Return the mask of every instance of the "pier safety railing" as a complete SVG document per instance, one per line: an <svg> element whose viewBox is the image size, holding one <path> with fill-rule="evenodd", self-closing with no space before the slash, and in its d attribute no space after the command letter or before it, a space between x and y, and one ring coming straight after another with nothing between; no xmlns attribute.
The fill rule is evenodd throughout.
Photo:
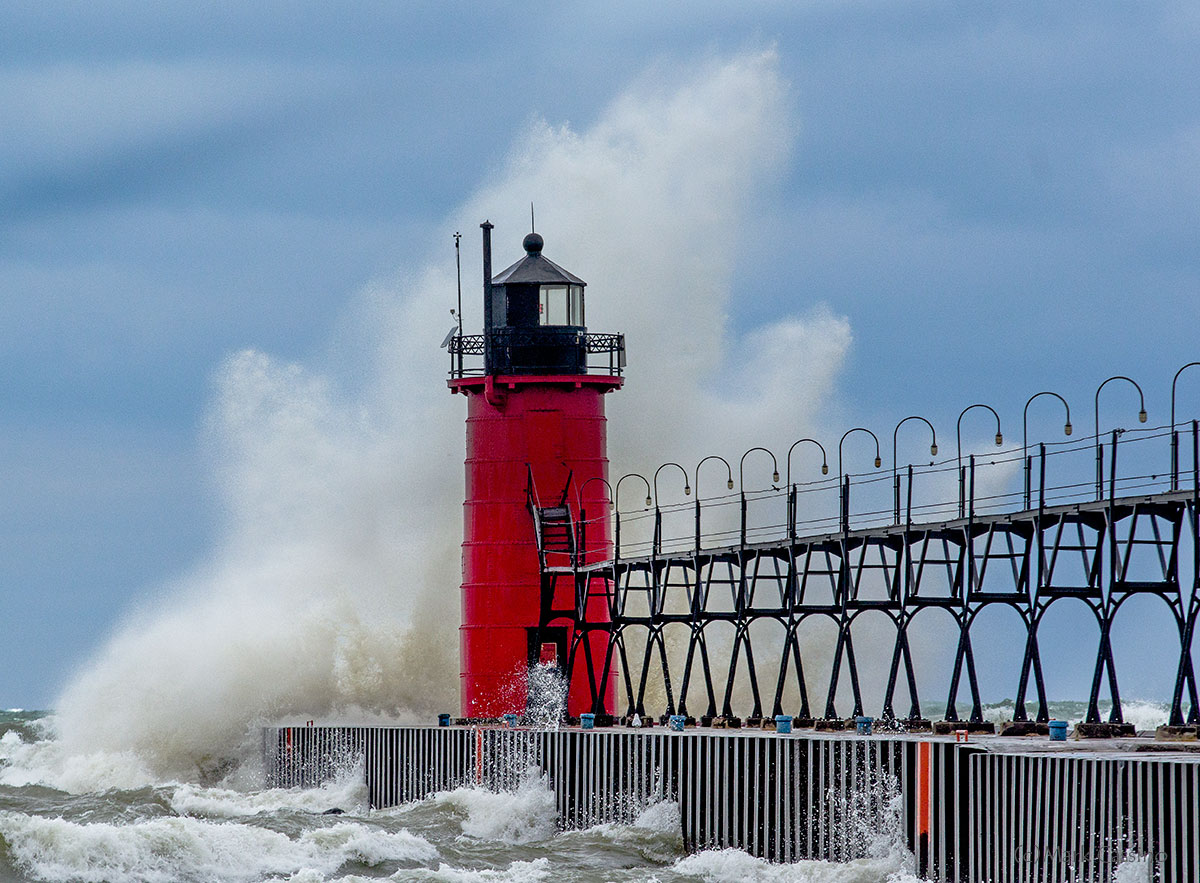
<svg viewBox="0 0 1200 883"><path fill-rule="evenodd" d="M1174 675L1169 722L1200 724L1192 651L1200 604L1200 424L1175 421L1176 385L1190 362L1173 377L1170 424L1149 426L1141 387L1125 376L1110 377L1096 389L1093 434L1075 435L1068 403L1055 392L1036 393L1024 405L1021 446L1005 445L999 414L988 405L973 404L958 415L954 457L939 456L933 423L914 414L895 425L890 470L884 470L879 436L859 426L841 435L832 475L826 447L813 438L798 439L780 458L766 448L753 447L734 462L710 454L689 470L679 463L664 463L649 478L635 472L587 489L567 487L559 501L573 535L570 545L541 546L542 627L570 624L573 638L566 665L586 667L598 711L758 717L788 711L803 719L838 717L839 686L848 678L854 716L865 713L855 635L890 657L879 716L884 720L925 721L914 644L915 627L938 616L953 635L944 716L955 722L964 678L970 701L969 722L983 720L973 633L989 628L994 608L1015 612L1024 633L1012 656L1020 662L1012 691L1015 721L1028 720L1027 697L1033 690L1037 722L1049 719L1040 632L1050 611L1070 604L1096 634L1087 721L1124 723L1112 633L1119 614L1137 596L1152 596L1164 602L1174 628L1145 653ZM1131 425L1100 431L1101 392L1113 381L1132 385L1140 402ZM1058 399L1064 414L1062 440L1029 441L1029 409L1042 396ZM898 462L899 431L914 432L919 421L929 433L931 457L920 464ZM963 447L962 429L967 418L996 429L985 450ZM576 652L587 633L607 632L609 652L600 671L589 654ZM615 665L624 688L618 708L601 709L601 690ZM587 598L608 597L608 622L588 622ZM846 472L849 457L863 448L876 471ZM824 631L832 653L811 653L806 636ZM823 702L811 696L814 667L824 664ZM769 470L772 481L764 489L746 478ZM903 693L909 706L902 716L895 711ZM640 502L629 506L630 485Z"/></svg>
<svg viewBox="0 0 1200 883"><path fill-rule="evenodd" d="M1076 745L1052 752L1010 741L1005 745L934 739L921 734L880 739L850 735L697 729L674 733L664 728L513 728L489 726L417 727L312 725L278 726L263 729L263 769L269 787L311 787L350 775L360 776L370 808L396 807L464 786L511 791L528 779L531 768L552 794L559 827L581 831L602 824L632 824L649 807L668 802L678 807L678 829L686 850L736 848L771 861L792 862L805 859L845 862L872 856L882 837L894 837L912 851L919 879L949 883L1030 883L1113 880L1119 866L1135 857L1146 879L1167 883L1200 883L1200 759L1183 751L1144 753Z"/></svg>

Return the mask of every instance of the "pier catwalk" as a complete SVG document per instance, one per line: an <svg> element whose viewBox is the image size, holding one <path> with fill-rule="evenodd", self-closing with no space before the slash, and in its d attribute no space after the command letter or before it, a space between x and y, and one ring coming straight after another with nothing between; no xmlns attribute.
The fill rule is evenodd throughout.
<svg viewBox="0 0 1200 883"><path fill-rule="evenodd" d="M1078 484L1049 489L1045 483L1045 454L1024 457L1026 470L1040 473L1022 508L1006 511L1007 494L976 500L973 462L961 469L965 495L945 518L920 522L911 498L915 472L908 467L908 505L900 507L902 477L894 478L896 509L869 511L852 527L850 476L808 493L837 490L841 511L827 532L798 532L796 486L680 504L616 517L614 551L602 560L588 552L586 511L579 514L575 551L557 551L544 542L540 500L530 497L541 568L541 628L546 635L564 630L595 647L602 636L609 650L601 665L572 646L565 662L569 677L589 679L596 714L681 714L705 721L741 716L752 724L785 712L803 721L867 713L915 731L931 727L925 712L931 705L949 722L984 723L975 647L980 633L996 629L997 611L1006 615L1011 633L1003 662L1014 676L1003 695L1015 697L1014 721L1049 721L1046 672L1092 652L1086 718L1100 733L1133 735L1123 716L1118 662L1151 668L1171 684L1169 725L1200 725L1194 661L1194 636L1200 615L1200 483L1194 466L1187 490L1172 473L1115 479L1118 433L1107 446L1095 443L1098 477L1108 448L1113 472L1097 482L1095 499L1079 499ZM950 685L934 704L914 662L915 634L932 623L953 635L939 680ZM1138 598L1164 604L1169 627L1133 657L1114 653L1113 629L1145 614L1146 606ZM1042 642L1045 623L1050 612L1070 611L1081 647L1048 656ZM886 674L880 707L867 708L858 648L866 639ZM787 524L748 528L747 510L754 505L787 511ZM733 544L708 544L702 528L739 503L716 536L734 536ZM672 515L693 521L694 532L664 540L664 525ZM638 520L650 522L649 537L630 550L621 537ZM624 690L616 709L604 701L612 676L619 671ZM813 646L834 648L824 671L815 671ZM604 617L591 617L597 597L609 599ZM1200 432L1192 421L1191 448L1196 449ZM1119 494L1121 486L1154 492ZM814 680L823 682L823 695L812 694ZM933 661L925 653L926 680ZM1142 440L1168 436L1149 431Z"/></svg>

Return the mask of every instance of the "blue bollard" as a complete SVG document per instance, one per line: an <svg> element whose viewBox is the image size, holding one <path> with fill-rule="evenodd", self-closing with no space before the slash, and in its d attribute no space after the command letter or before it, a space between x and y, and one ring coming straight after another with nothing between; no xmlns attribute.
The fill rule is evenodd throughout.
<svg viewBox="0 0 1200 883"><path fill-rule="evenodd" d="M594 729L595 719L595 713L582 713L580 716L580 721L581 729L588 730Z"/></svg>
<svg viewBox="0 0 1200 883"><path fill-rule="evenodd" d="M450 725L451 715L447 713L443 713L438 715L438 727L447 727Z"/></svg>
<svg viewBox="0 0 1200 883"><path fill-rule="evenodd" d="M776 733L789 734L792 732L792 725L793 717L789 715L775 715Z"/></svg>
<svg viewBox="0 0 1200 883"><path fill-rule="evenodd" d="M864 716L855 717L856 731L858 735L867 736L872 735L873 725L874 718Z"/></svg>
<svg viewBox="0 0 1200 883"><path fill-rule="evenodd" d="M1068 722L1060 720L1052 720L1048 722L1049 736L1050 741L1067 741L1067 732Z"/></svg>
<svg viewBox="0 0 1200 883"><path fill-rule="evenodd" d="M682 715L671 715L669 718L669 730L677 732L684 732L686 718Z"/></svg>

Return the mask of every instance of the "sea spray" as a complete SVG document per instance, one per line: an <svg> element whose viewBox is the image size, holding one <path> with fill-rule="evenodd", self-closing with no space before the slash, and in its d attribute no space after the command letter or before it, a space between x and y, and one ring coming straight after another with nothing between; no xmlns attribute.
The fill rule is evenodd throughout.
<svg viewBox="0 0 1200 883"><path fill-rule="evenodd" d="M1154 875L1149 856L1141 856L1134 852L1130 852L1121 862L1114 871L1113 883L1151 883Z"/></svg>
<svg viewBox="0 0 1200 883"><path fill-rule="evenodd" d="M360 372L289 365L253 351L233 355L219 374L207 435L224 518L219 541L205 562L164 590L157 603L133 613L63 693L57 705L62 743L72 752L133 750L159 776L193 779L254 752L254 727L283 717L324 719L350 705L397 721L425 719L454 704L462 434L461 407L446 393L435 341L443 331L453 279L442 261L367 291L339 348ZM506 167L446 223L449 230L488 216L517 241L526 224L518 209L533 198L543 205L548 249L590 279L592 324L626 328L631 355L627 387L612 403L612 460L619 471L677 456L692 463L714 444L705 430L717 413L729 431L719 446L785 445L796 432L817 433L812 417L828 399L851 337L845 321L818 307L739 336L726 321L739 232L747 226L750 198L780 168L793 128L773 53L753 52L671 74L659 70L632 86L584 132L537 123L518 142Z"/></svg>
<svg viewBox="0 0 1200 883"><path fill-rule="evenodd" d="M141 757L131 750L99 751L71 751L56 738L52 718L43 718L38 726L23 730L9 729L0 738L0 785L16 788L37 785L77 794L114 789L137 789L151 784L156 777Z"/></svg>
<svg viewBox="0 0 1200 883"><path fill-rule="evenodd" d="M830 814L829 848L839 861L800 860L790 864L773 864L737 849L708 850L678 860L671 868L674 872L718 883L748 880L767 883L920 883L913 873L915 858L904 844L902 798L896 778L885 773L844 794L832 788L826 796Z"/></svg>
<svg viewBox="0 0 1200 883"><path fill-rule="evenodd" d="M557 663L538 663L531 666L518 668L510 672L502 679L497 691L500 707L507 713L516 714L523 725L541 729L557 729L564 719L567 707L568 683Z"/></svg>
<svg viewBox="0 0 1200 883"><path fill-rule="evenodd" d="M527 682L527 700L525 710L525 718L528 725L538 729L557 729L563 720L567 710L568 682L557 665L547 663L534 665L528 669Z"/></svg>

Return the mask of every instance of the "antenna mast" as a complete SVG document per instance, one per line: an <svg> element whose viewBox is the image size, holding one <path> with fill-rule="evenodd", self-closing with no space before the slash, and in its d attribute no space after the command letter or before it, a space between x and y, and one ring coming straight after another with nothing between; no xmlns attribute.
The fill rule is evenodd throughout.
<svg viewBox="0 0 1200 883"><path fill-rule="evenodd" d="M462 337L463 326L462 317L461 265L460 250L460 245L461 233L456 231L453 235L455 244L456 260L457 290L458 295L457 304L458 334Z"/></svg>

